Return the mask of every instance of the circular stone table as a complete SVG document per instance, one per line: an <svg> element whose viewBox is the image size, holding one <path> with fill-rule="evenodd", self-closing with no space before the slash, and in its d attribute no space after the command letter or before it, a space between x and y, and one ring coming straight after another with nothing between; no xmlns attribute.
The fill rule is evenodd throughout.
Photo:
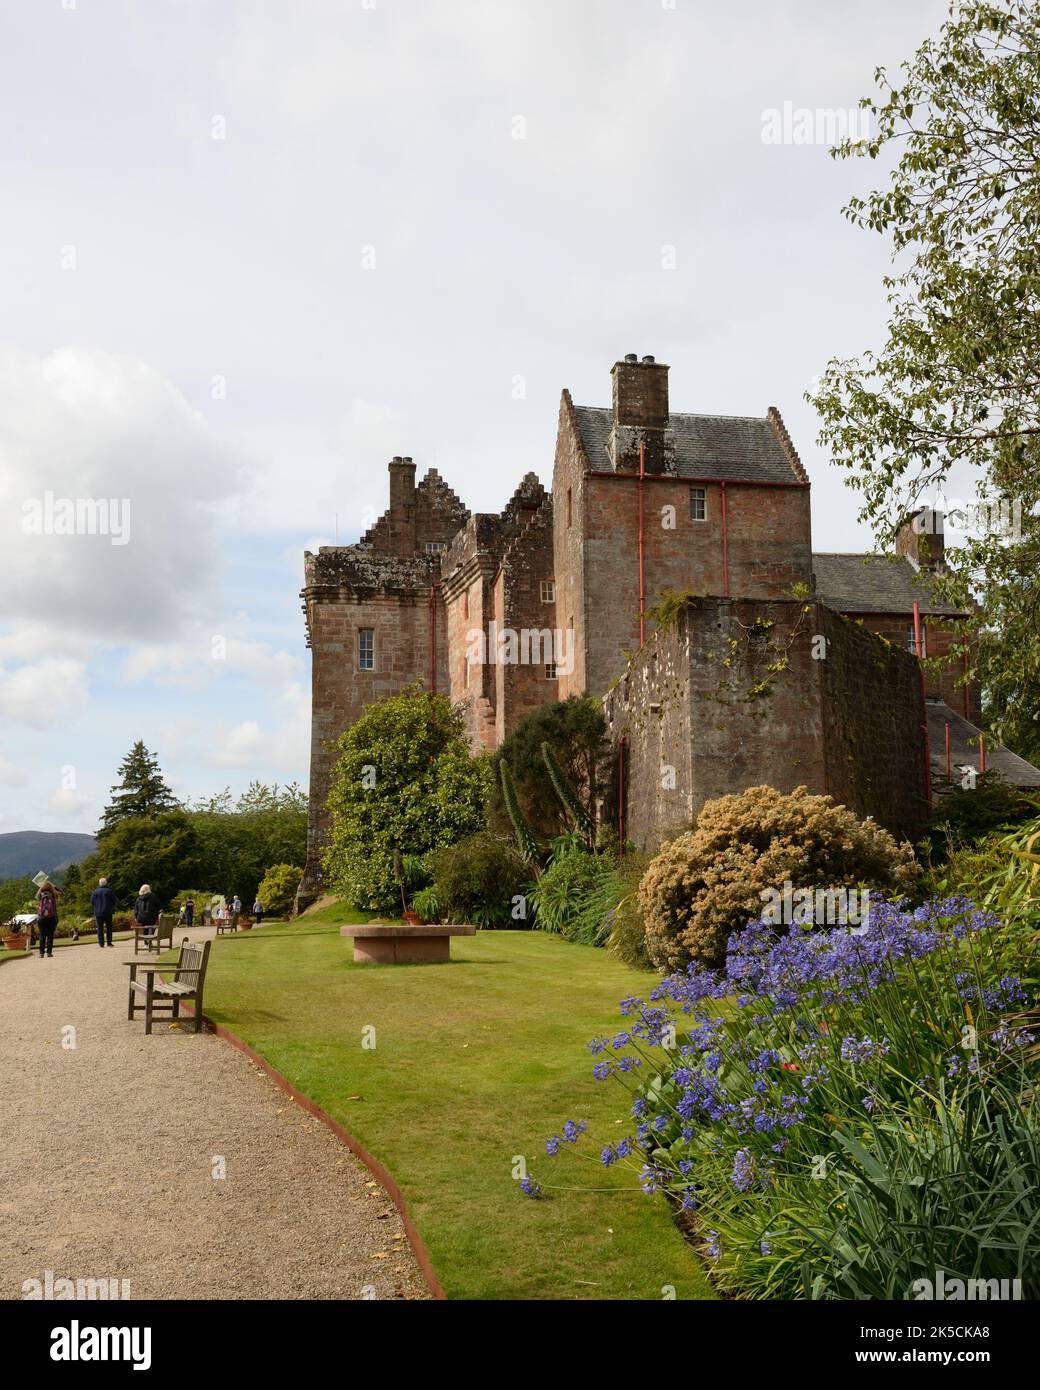
<svg viewBox="0 0 1040 1390"><path fill-rule="evenodd" d="M368 923L363 925L345 925L340 928L340 936L354 938L354 961L360 963L424 963L445 962L450 960L450 939L454 936L472 936L477 932L474 925L429 924L419 925L388 925L377 923Z"/></svg>

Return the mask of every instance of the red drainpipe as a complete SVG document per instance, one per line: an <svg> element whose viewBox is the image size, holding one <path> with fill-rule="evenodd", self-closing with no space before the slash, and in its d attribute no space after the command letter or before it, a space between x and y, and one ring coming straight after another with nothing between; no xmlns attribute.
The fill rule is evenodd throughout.
<svg viewBox="0 0 1040 1390"><path fill-rule="evenodd" d="M638 514L638 556L639 578L639 623L640 647L645 643L645 567L644 544L644 489L645 467L645 445L641 442L639 453Z"/></svg>
<svg viewBox="0 0 1040 1390"><path fill-rule="evenodd" d="M927 718L926 690L924 669L921 663L922 641L922 629L919 602L915 601L913 607L916 653L919 665L922 700L924 719L922 726L924 738L925 760L926 796L927 804L930 811L932 804L932 794L929 737Z"/></svg>
<svg viewBox="0 0 1040 1390"><path fill-rule="evenodd" d="M619 744L618 784L618 829L620 848L620 855L623 856L625 851L624 780L624 759L626 743L625 735L620 737Z"/></svg>
<svg viewBox="0 0 1040 1390"><path fill-rule="evenodd" d="M429 681L431 694L436 694L436 584L431 584L429 596Z"/></svg>
<svg viewBox="0 0 1040 1390"><path fill-rule="evenodd" d="M952 781L951 768L950 721L946 721L945 728L946 769L948 781Z"/></svg>
<svg viewBox="0 0 1040 1390"><path fill-rule="evenodd" d="M726 485L725 481L721 481L720 485L721 491L722 550L723 576L723 596L728 597L730 593L728 548L728 511Z"/></svg>
<svg viewBox="0 0 1040 1390"><path fill-rule="evenodd" d="M964 718L970 722L970 706L969 687L966 679L964 689ZM965 648L963 656L963 668L965 677L967 677L969 665L969 659L967 647Z"/></svg>

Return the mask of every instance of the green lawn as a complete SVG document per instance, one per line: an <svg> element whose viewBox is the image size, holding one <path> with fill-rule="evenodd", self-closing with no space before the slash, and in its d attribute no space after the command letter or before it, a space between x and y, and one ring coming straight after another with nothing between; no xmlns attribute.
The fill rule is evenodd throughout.
<svg viewBox="0 0 1040 1390"><path fill-rule="evenodd" d="M582 1149L590 1155L629 1132L627 1099L617 1083L595 1082L585 1041L619 1025L617 1002L629 993L646 993L654 978L623 966L605 952L535 932L487 932L453 941L453 962L444 965L356 966L335 925L305 917L296 925L278 923L215 941L206 988L205 1013L230 1028L345 1127L395 1175L449 1298L498 1299L661 1299L670 1285L681 1299L711 1298L702 1265L678 1232L664 1203L631 1188L631 1176L576 1157L571 1150L550 1161L543 1142L569 1118L590 1121ZM543 1201L524 1197L512 1175L514 1156L522 1154L547 1191ZM375 1029L375 1048L362 1048L364 1029Z"/></svg>

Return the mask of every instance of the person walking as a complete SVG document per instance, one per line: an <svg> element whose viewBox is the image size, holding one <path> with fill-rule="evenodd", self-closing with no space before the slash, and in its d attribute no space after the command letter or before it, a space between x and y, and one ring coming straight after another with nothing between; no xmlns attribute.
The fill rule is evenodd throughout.
<svg viewBox="0 0 1040 1390"><path fill-rule="evenodd" d="M232 900L231 907L231 924L233 928L237 929L238 923L242 910L242 905L241 900L236 893Z"/></svg>
<svg viewBox="0 0 1040 1390"><path fill-rule="evenodd" d="M194 918L195 904L193 897L189 896L185 900L183 909L185 926L192 927Z"/></svg>
<svg viewBox="0 0 1040 1390"><path fill-rule="evenodd" d="M144 935L149 936L154 932L160 913L160 906L158 896L153 892L148 884L142 884L134 909L134 917L138 924L145 928Z"/></svg>
<svg viewBox="0 0 1040 1390"><path fill-rule="evenodd" d="M114 891L108 886L107 878L101 877L98 882L98 887L93 891L91 899L92 914L95 920L99 947L113 946L113 917L116 903Z"/></svg>
<svg viewBox="0 0 1040 1390"><path fill-rule="evenodd" d="M57 899L59 895L56 886L48 879L41 886L37 895L39 940L39 950L40 958L53 956L54 937L58 919Z"/></svg>
<svg viewBox="0 0 1040 1390"><path fill-rule="evenodd" d="M264 909L258 895L253 905L253 915L255 924L260 925L262 921Z"/></svg>

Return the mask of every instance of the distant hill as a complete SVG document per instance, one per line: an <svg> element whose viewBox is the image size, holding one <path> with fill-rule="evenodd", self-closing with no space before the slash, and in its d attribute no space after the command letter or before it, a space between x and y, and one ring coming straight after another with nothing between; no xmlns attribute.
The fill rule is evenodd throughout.
<svg viewBox="0 0 1040 1390"><path fill-rule="evenodd" d="M18 831L0 834L0 879L32 875L39 871L54 872L65 869L70 863L81 861L97 847L94 836L82 833Z"/></svg>

